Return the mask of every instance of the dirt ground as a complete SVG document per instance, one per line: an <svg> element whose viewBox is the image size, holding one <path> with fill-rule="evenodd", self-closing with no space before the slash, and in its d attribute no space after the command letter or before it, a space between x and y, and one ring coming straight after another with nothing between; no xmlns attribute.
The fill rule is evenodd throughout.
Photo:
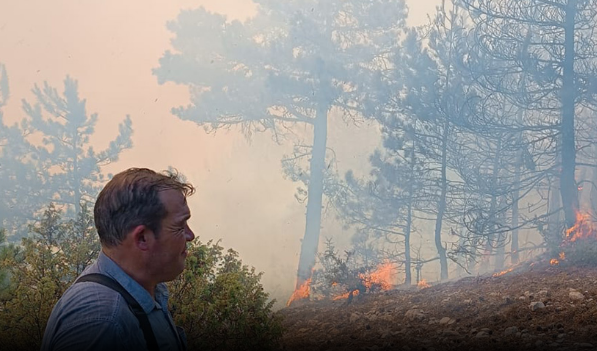
<svg viewBox="0 0 597 351"><path fill-rule="evenodd" d="M435 285L422 289L415 287L361 295L354 298L350 304L347 300L333 301L300 301L277 312L283 316L285 331L281 350L402 350L407 351L428 350L597 350L597 267L573 266L562 263L553 266L546 260L523 264L504 275L491 274L467 278Z"/></svg>

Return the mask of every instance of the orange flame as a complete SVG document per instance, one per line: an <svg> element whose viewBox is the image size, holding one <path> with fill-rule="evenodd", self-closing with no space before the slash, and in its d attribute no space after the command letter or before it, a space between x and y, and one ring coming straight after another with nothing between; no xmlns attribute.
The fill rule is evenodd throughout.
<svg viewBox="0 0 597 351"><path fill-rule="evenodd" d="M427 280L423 279L422 280L418 282L417 286L419 289L423 289L428 288L431 286L425 281Z"/></svg>
<svg viewBox="0 0 597 351"><path fill-rule="evenodd" d="M379 285L382 290L390 290L393 286L392 282L394 281L394 266L391 262L387 261L384 264L380 264L376 270L367 274L359 273L359 277L364 285L369 291L374 285ZM333 297L333 300L345 299L350 296L350 292L349 292ZM359 294L359 290L352 291L354 297ZM332 286L336 286L337 284L333 282Z"/></svg>
<svg viewBox="0 0 597 351"><path fill-rule="evenodd" d="M394 267L392 263L387 261L379 266L376 270L368 275L362 274L359 275L365 286L369 289L375 284L379 285L383 290L389 290L392 288L393 274Z"/></svg>
<svg viewBox="0 0 597 351"><path fill-rule="evenodd" d="M580 211L576 211L576 220L573 226L567 229L565 238L560 247L566 246L565 245L576 241L580 239L585 239L590 238L597 239L597 226L591 220L590 214L586 213L581 213ZM560 252L559 258L553 258L549 261L551 265L558 265L560 262L565 260L565 252Z"/></svg>
<svg viewBox="0 0 597 351"><path fill-rule="evenodd" d="M333 299L334 301L342 299L346 299L350 296L350 292L347 292L347 293L333 297ZM353 296L355 296L359 295L359 290L356 290L352 291Z"/></svg>
<svg viewBox="0 0 597 351"><path fill-rule="evenodd" d="M501 276L512 271L513 269L513 267L510 268L505 270L494 274L491 276L496 277Z"/></svg>
<svg viewBox="0 0 597 351"><path fill-rule="evenodd" d="M594 225L590 220L590 215L586 213L581 213L577 211L576 214L576 221L573 226L566 230L566 240L573 242L579 239L589 238L592 237L597 238L597 231Z"/></svg>
<svg viewBox="0 0 597 351"><path fill-rule="evenodd" d="M310 294L310 290L311 278L307 279L302 285L295 290L290 298L287 303L287 306L290 306L291 303L296 300L308 298Z"/></svg>
<svg viewBox="0 0 597 351"><path fill-rule="evenodd" d="M560 252L559 255L559 259L553 258L550 260L550 264L553 265L558 265L560 262L565 260L565 254L564 252Z"/></svg>

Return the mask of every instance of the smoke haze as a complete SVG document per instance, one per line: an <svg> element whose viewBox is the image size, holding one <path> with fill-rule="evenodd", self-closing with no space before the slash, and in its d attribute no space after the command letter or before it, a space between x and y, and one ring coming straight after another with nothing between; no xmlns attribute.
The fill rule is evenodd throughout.
<svg viewBox="0 0 597 351"><path fill-rule="evenodd" d="M257 135L249 142L237 132L219 132L214 137L192 122L182 121L170 113L171 108L188 104L189 94L186 87L168 83L160 86L151 71L158 66L158 60L170 46L169 41L172 35L166 28L166 22L174 20L181 10L203 6L210 11L226 14L229 19L245 19L255 11L254 3L244 0L199 0L195 1L119 0L90 1L54 0L9 1L3 0L0 12L0 62L6 65L12 96L3 110L6 123L13 124L23 118L21 99L35 101L31 89L45 81L62 91L62 82L67 75L79 81L79 97L86 99L88 113L98 113L99 119L92 144L103 150L117 131L118 125L127 114L133 119L133 148L123 152L119 161L102 168L105 173L114 173L129 167L146 167L158 170L176 167L198 188L198 193L188 200L193 215L190 224L201 241L222 239L222 245L237 250L244 263L266 273L262 280L265 289L282 303L293 291L301 239L305 226L305 206L294 199L297 185L282 176L280 159L291 150L289 145L276 145L269 134ZM359 131L359 144L354 142L351 126L339 125L329 136L328 146L336 150L339 172L367 166L369 153L379 144L379 133L373 125ZM406 1L410 9L409 24L422 24L440 1ZM349 240L331 214L324 214L321 238L331 236L345 243Z"/></svg>

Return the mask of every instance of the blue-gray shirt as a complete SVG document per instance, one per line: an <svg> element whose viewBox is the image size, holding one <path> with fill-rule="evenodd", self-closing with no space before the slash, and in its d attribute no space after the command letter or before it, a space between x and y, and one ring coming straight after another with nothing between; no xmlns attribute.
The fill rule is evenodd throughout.
<svg viewBox="0 0 597 351"><path fill-rule="evenodd" d="M129 308L125 299L117 292L105 286L91 282L80 282L69 287L54 307L47 324L42 343L41 351L77 350L126 351L147 350L145 339L138 320ZM168 291L164 283L156 285L155 299L139 284L128 275L114 262L101 251L96 262L85 269L82 275L97 273L108 275L122 285L134 298L148 315L149 320L161 351L183 351L182 341L178 334L168 309Z"/></svg>

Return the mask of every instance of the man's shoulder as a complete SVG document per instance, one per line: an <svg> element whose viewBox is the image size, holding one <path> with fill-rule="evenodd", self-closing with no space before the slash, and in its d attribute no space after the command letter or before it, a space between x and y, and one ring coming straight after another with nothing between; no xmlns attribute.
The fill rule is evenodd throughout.
<svg viewBox="0 0 597 351"><path fill-rule="evenodd" d="M47 324L42 345L42 350L102 350L109 349L114 351L121 350L133 350L133 345L144 345L144 339L138 325L138 321L121 295L117 292L106 286L92 282L79 282L68 288L54 307Z"/></svg>
<svg viewBox="0 0 597 351"><path fill-rule="evenodd" d="M123 315L134 317L130 311L126 302L119 292L100 284L92 282L79 282L68 288L55 306L56 313L63 319L72 319L81 321L87 319L104 320L110 322L115 322L122 321Z"/></svg>

